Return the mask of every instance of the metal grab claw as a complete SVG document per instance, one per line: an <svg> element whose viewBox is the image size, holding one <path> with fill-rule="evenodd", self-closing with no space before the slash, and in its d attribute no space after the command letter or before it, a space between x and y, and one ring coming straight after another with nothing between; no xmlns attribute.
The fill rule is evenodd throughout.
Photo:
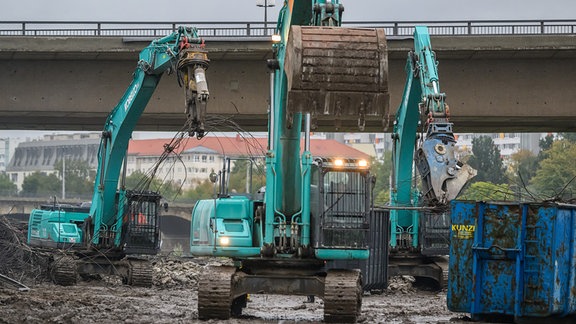
<svg viewBox="0 0 576 324"><path fill-rule="evenodd" d="M200 48L190 48L181 53L180 59L178 63L178 68L183 74L186 87L186 100L185 98L186 107L185 112L187 116L187 123L190 127L188 131L190 136L195 136L199 139L205 136L205 128L206 108L209 97L209 92L205 72L209 65L209 60L206 51Z"/></svg>

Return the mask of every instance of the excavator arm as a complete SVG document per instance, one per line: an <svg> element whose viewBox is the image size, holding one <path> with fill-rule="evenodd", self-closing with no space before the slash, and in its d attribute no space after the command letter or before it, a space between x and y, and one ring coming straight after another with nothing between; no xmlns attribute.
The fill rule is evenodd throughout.
<svg viewBox="0 0 576 324"><path fill-rule="evenodd" d="M475 170L459 161L455 154L455 139L449 117L449 108L445 101L446 95L441 92L435 55L432 49L427 28L422 26L416 26L414 34L414 51L409 53L405 69L407 77L401 103L397 111L393 134L393 168L391 183L391 223L392 229L390 242L393 249L403 241L407 247L416 247L418 243L419 212L411 207L444 205L456 197L468 180L475 175ZM414 162L421 176L422 192L418 191L414 175ZM425 130L425 135L418 137L422 125ZM397 237L406 235L407 239Z"/></svg>
<svg viewBox="0 0 576 324"><path fill-rule="evenodd" d="M126 211L124 210L126 195L124 184L119 181L130 138L137 123L164 73L176 70L184 84L186 89L186 112L191 135L203 136L205 108L209 95L205 75L209 63L202 39L198 36L196 28L179 27L178 31L160 39L152 41L150 45L141 51L132 82L117 105L108 116L102 134L98 157L99 161L96 175L90 215L90 222L93 229L89 234L94 245L102 245L101 238L114 238L114 246L119 247L121 243L122 220Z"/></svg>
<svg viewBox="0 0 576 324"><path fill-rule="evenodd" d="M157 254L159 247L159 210L161 195L148 189L126 190L124 183L126 172L126 153L132 132L164 73L176 71L186 88L186 108L188 132L199 137L204 135L204 116L206 103L209 95L205 75L209 63L202 39L198 35L195 28L180 27L177 31L165 37L154 41L142 51L131 83L119 102L107 117L102 133L92 201L89 209L82 206L56 205L46 206L31 211L27 242L34 246L38 246L65 249L69 252L65 257L57 258L50 266L53 282L63 285L72 285L76 283L78 275L109 274L120 275L128 285L151 287L153 277L149 261L126 257L135 254Z"/></svg>
<svg viewBox="0 0 576 324"><path fill-rule="evenodd" d="M266 213L265 249L272 253L274 224L278 218L290 222L290 217L301 214L303 223L302 244L306 246L310 243L310 182L312 159L309 144L310 131L320 123L330 124L337 131L345 129L363 129L367 120L383 121L389 106L387 53L385 35L383 29L356 29L339 27L344 6L339 1L286 1L280 13L277 30L281 40L273 46L275 57L268 65L272 68L271 87L271 105L269 127L269 141L267 158ZM305 145L301 153L301 139Z"/></svg>

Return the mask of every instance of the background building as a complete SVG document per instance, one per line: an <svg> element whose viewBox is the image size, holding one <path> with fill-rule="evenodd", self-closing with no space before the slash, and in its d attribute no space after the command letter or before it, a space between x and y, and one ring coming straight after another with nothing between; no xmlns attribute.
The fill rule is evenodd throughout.
<svg viewBox="0 0 576 324"><path fill-rule="evenodd" d="M6 168L6 173L17 186L20 191L22 186L25 177L35 172L41 172L48 175L56 172L55 167L56 163L64 158L67 160L79 160L86 161L91 169L96 169L97 165L97 156L100 140L100 133L83 133L81 134L59 134L45 135L42 139L30 141L22 142L16 147L9 163Z"/></svg>
<svg viewBox="0 0 576 324"><path fill-rule="evenodd" d="M200 140L193 138L187 138L171 149L172 153L168 154L166 148L174 144L173 138L130 140L127 156L127 176L137 171L147 174L151 169L156 169L155 177L162 181L170 181L181 186L184 190L193 188L199 183L207 179L211 172L221 170L225 159L230 158L249 157L257 162L262 172L264 172L264 160L267 144L267 137L243 137L238 135L229 137L221 137L207 136ZM40 172L48 175L56 172L56 164L63 159L67 161L86 161L91 172L97 169L100 140L100 133L80 133L74 134L45 135L42 139L23 142L16 147L9 163L6 168L6 173L21 191L24 178L35 172ZM315 136L311 141L311 151L314 156L327 157L341 157L370 159L370 155L335 140L320 139L323 136ZM164 156L162 163L157 162Z"/></svg>

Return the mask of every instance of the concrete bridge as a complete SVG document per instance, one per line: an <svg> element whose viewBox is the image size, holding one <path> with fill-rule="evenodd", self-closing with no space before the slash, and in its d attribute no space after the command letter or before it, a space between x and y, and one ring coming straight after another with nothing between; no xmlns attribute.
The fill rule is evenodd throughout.
<svg viewBox="0 0 576 324"><path fill-rule="evenodd" d="M438 56L441 90L446 93L456 132L575 131L576 127L575 91L576 77L576 22L534 22L501 24L492 21L484 24L422 23L430 26L433 48ZM34 27L32 23L9 23L17 26L9 29L0 24L0 129L77 130L100 130L108 113L117 103L131 80L139 52L150 40L166 34L177 24L149 29L147 33L134 34L132 29L103 28L101 23L86 29ZM217 28L208 26L201 30L206 36L211 65L207 73L211 96L208 108L214 130L226 131L230 120L249 131L266 131L269 81L265 60L271 57L271 44L262 27L251 27L248 22L240 36L230 35L218 36ZM178 86L174 76L165 76L138 124L137 129L147 131L177 131L184 123L184 92ZM371 23L386 28L388 34L389 72L392 111L386 122L389 132L395 108L399 103L405 80L404 66L407 54L413 48L409 24ZM380 123L369 124L366 131L375 132L385 131ZM333 131L332 125L321 124L319 131ZM219 27L229 32L237 30L230 27ZM82 35L64 36L80 30Z"/></svg>

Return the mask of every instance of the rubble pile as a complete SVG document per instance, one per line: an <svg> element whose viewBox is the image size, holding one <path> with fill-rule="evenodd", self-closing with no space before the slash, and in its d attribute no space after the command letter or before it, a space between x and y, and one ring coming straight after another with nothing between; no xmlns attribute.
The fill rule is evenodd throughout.
<svg viewBox="0 0 576 324"><path fill-rule="evenodd" d="M203 266L194 261L189 260L172 258L168 259L163 259L159 258L153 262L153 284L158 287L165 288L183 287L188 288L196 288L199 276L202 271Z"/></svg>
<svg viewBox="0 0 576 324"><path fill-rule="evenodd" d="M209 271L208 267L213 266L233 266L233 260L226 258L222 258L204 257L194 258L156 257L153 262L153 285L162 288L197 288L197 284L200 274Z"/></svg>
<svg viewBox="0 0 576 324"><path fill-rule="evenodd" d="M24 284L31 284L40 282L45 280L49 277L47 271L50 258L48 254L33 249L26 244L26 229L18 226L10 221L4 216L0 216L0 273Z"/></svg>
<svg viewBox="0 0 576 324"><path fill-rule="evenodd" d="M416 288L412 288L415 281L415 278L411 276L405 275L401 275L403 276L398 276L390 277L389 280L388 286L388 290L392 292L409 293L414 292Z"/></svg>

